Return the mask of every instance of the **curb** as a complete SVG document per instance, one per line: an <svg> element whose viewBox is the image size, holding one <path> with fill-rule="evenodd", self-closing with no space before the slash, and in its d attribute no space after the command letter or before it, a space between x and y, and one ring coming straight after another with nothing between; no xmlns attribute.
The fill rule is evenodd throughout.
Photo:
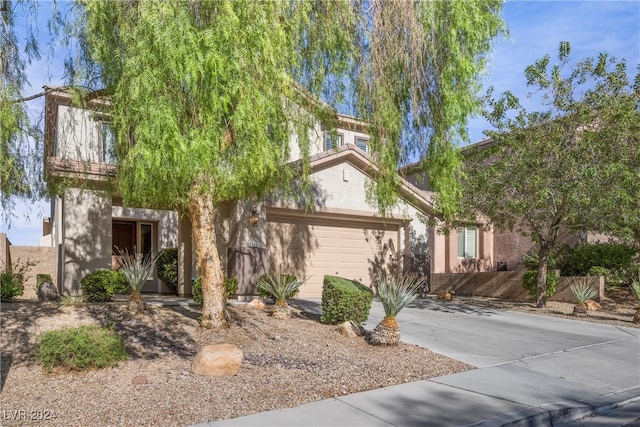
<svg viewBox="0 0 640 427"><path fill-rule="evenodd" d="M601 414L633 402L640 400L640 387L634 387L634 388L620 392L613 393L595 398L588 402L584 402L584 406L565 406L561 403L544 405L544 407L538 407L503 415L480 421L469 426L470 427L486 427L490 426L511 427L546 427L550 426L561 427L586 417Z"/></svg>

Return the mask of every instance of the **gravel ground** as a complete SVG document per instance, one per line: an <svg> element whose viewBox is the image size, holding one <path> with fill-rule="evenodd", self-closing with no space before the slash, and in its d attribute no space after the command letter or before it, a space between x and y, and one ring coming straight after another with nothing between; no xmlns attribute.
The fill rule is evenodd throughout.
<svg viewBox="0 0 640 427"><path fill-rule="evenodd" d="M462 363L431 352L418 346L403 344L395 348L370 347L362 338L348 338L340 334L336 327L319 323L317 315L296 310L290 320L276 320L265 311L230 305L233 326L222 331L202 330L197 323L198 313L182 308L149 308L148 313L131 315L122 303L93 304L78 308L66 307L51 303L20 302L2 304L2 392L0 396L2 425L29 425L31 417L56 418L40 422L48 426L99 426L185 425L240 416L273 409L297 406L311 401L464 371L471 368ZM32 354L38 338L44 331L79 324L109 324L125 338L131 358L117 367L89 372L45 374L37 364ZM237 345L244 353L244 361L237 376L212 378L194 375L190 371L191 360L202 345L221 342Z"/></svg>
<svg viewBox="0 0 640 427"><path fill-rule="evenodd" d="M66 307L53 303L19 302L1 304L2 335L0 418L2 425L31 425L33 417L46 426L99 426L186 425L240 416L273 409L297 406L311 401L464 371L472 367L417 346L403 344L394 348L372 347L362 338L347 338L338 333L336 327L320 324L317 315L298 309L290 320L276 320L265 310L249 309L240 305L231 305L232 326L221 331L203 330L196 324L199 313L182 307L150 308L147 313L130 314L123 303L93 304L80 307ZM125 338L130 358L115 368L86 372L46 374L40 368L32 354L38 339L44 331L79 324L95 324L110 325ZM244 362L236 376L211 378L194 375L190 371L191 360L202 345L223 342L235 344L244 351ZM536 309L532 302L514 302L485 298L456 297L450 302L438 301L443 304L469 303L489 307L530 312L541 315L571 317L573 304L549 302L546 309ZM631 323L637 303L626 294L615 296L598 311L583 320L637 327Z"/></svg>

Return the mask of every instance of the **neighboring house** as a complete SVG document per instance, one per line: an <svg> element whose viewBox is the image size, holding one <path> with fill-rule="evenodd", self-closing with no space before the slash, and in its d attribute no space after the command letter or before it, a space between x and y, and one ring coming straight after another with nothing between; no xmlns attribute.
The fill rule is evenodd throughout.
<svg viewBox="0 0 640 427"><path fill-rule="evenodd" d="M431 247L432 274L524 270L525 266L523 260L524 255L532 251L535 247L535 243L529 238L515 232L497 230L490 226L486 219L479 218L476 222L468 224L446 234L438 231L432 232ZM432 194L432 190L429 185L427 173L421 171L414 165L409 165L401 170L401 176L427 194ZM558 243L573 245L582 240L597 241L601 236L591 233L582 235L572 232L560 232ZM463 158L467 150L486 147L494 142L490 139L486 139L462 148ZM437 222L436 229L443 224Z"/></svg>
<svg viewBox="0 0 640 427"><path fill-rule="evenodd" d="M403 181L400 191L403 198L390 215L383 218L365 198L367 185L376 179L378 170L368 155L368 139L362 122L354 118L338 115L337 133L328 133L318 122L311 145L311 200L306 203L279 195L277 191L264 200L246 200L221 206L217 222L218 248L226 274L239 280L239 295L254 295L257 278L265 272L293 273L306 280L299 293L299 297L316 298L321 296L324 274L338 275L371 285L381 273L394 271L413 272L429 276L429 242L434 239L425 219L433 215L431 193L420 190L407 181ZM179 294L191 294L191 278L197 275L194 264L190 221L175 212L124 206L111 187L115 171L114 140L107 115L100 113L105 103L99 99L91 100L85 109L76 106L66 89L48 88L45 106L46 178L50 186L65 184L52 200L50 242L57 249L58 283L62 293L79 289L80 280L90 272L114 267L112 259L116 247L140 254L155 253L164 248L175 247L179 248ZM168 290L155 274L144 287L145 292L163 293ZM313 210L305 209L311 203Z"/></svg>

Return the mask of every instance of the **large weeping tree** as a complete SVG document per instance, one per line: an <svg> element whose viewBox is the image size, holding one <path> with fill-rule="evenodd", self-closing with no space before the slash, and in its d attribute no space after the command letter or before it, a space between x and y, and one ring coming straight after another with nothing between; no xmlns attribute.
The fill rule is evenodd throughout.
<svg viewBox="0 0 640 427"><path fill-rule="evenodd" d="M369 194L383 211L395 203L398 164L410 158L422 158L431 169L431 182L438 191L438 206L444 214L450 213L460 193L454 178L459 162L454 143L466 137L464 128L467 117L476 109L477 80L493 38L504 28L499 15L502 3L496 0L448 2L344 1L139 1L108 2L78 1L72 30L80 51L71 73L75 81L96 90L100 86L109 94L112 122L119 144L118 188L126 204L177 209L190 217L197 261L202 282L204 326L220 327L225 323L223 272L216 244L215 220L219 203L258 195L308 170L309 131L314 113L330 123L332 117L312 99L319 98L331 105L351 106L349 111L368 120L374 157L382 169L381 178ZM294 169L283 167L289 158L289 142L294 131L304 160Z"/></svg>
<svg viewBox="0 0 640 427"><path fill-rule="evenodd" d="M17 199L33 200L41 196L43 188L40 177L42 153L42 133L37 123L32 122L27 106L28 101L42 95L28 96L25 92L29 89L26 68L32 61L40 59L40 49L38 41L38 31L36 19L39 5L35 0L20 0L16 1L2 0L0 4L0 215L4 221L10 222L12 209Z"/></svg>

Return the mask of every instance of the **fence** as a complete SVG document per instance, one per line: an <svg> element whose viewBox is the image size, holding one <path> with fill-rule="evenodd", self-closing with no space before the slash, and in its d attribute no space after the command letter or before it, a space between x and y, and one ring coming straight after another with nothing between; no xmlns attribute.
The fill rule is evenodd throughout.
<svg viewBox="0 0 640 427"><path fill-rule="evenodd" d="M514 300L531 300L536 299L529 294L528 290L523 287L522 282L525 271L509 271L505 272L486 272L434 274L430 276L430 293L435 294L442 291L455 291L457 295L490 297ZM549 300L556 301L575 302L570 290L571 285L579 280L583 280L589 285L599 290L599 300L602 301L604 294L604 278L599 276L590 277L559 277L556 292Z"/></svg>
<svg viewBox="0 0 640 427"><path fill-rule="evenodd" d="M55 284L57 279L56 256L56 251L54 247L27 246L14 246L10 244L4 233L0 233L0 271L19 270L21 266L26 266L24 288L24 293L20 298L34 299L37 296L35 291L37 274L49 274Z"/></svg>

